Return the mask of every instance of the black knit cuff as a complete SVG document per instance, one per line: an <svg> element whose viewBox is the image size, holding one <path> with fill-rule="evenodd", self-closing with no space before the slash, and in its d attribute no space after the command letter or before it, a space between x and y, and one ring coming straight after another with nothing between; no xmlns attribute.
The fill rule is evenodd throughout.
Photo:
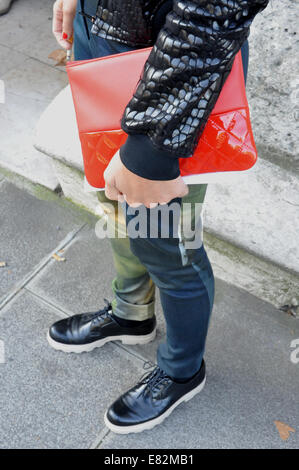
<svg viewBox="0 0 299 470"><path fill-rule="evenodd" d="M176 178L180 175L179 162L178 158L170 155L169 152L158 149L153 145L149 137L143 134L130 134L127 139L127 140L120 150L120 157L122 162L126 167L129 170L137 175L150 180L171 180Z"/></svg>

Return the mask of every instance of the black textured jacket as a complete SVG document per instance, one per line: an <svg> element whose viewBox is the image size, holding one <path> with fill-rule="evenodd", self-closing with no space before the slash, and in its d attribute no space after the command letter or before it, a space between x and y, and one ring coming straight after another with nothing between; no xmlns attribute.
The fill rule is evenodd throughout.
<svg viewBox="0 0 299 470"><path fill-rule="evenodd" d="M130 135L120 153L122 161L128 169L142 177L157 180L168 180L179 176L178 158L191 156L228 75L231 69L234 57L248 36L250 26L256 14L266 7L270 0L99 0L97 15L92 31L99 36L125 43L131 46L142 47L153 45L153 49L145 66L143 75L133 96L126 108L122 120L122 128Z"/></svg>

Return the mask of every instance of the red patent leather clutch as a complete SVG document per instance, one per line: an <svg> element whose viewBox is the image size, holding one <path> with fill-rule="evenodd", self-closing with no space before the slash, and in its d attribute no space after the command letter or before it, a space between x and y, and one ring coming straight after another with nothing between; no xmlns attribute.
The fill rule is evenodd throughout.
<svg viewBox="0 0 299 470"><path fill-rule="evenodd" d="M85 174L88 182L97 189L105 186L103 173L110 160L116 152L125 142L127 135L120 127L120 121L125 108L133 94L151 49L148 48L85 61L69 62L67 67L75 108L84 162ZM239 51L235 59L232 70L224 85L220 95L192 157L180 159L180 168L182 177L191 177L190 182L200 182L196 175L219 172L233 172L247 170L253 166L257 159L257 152L254 141L250 120L249 108L246 96L241 54Z"/></svg>

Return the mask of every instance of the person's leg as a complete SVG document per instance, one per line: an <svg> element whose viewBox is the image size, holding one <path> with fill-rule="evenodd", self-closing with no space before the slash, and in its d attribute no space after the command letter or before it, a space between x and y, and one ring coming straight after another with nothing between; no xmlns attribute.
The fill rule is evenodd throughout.
<svg viewBox="0 0 299 470"><path fill-rule="evenodd" d="M110 238L110 242L112 247L113 258L116 272L116 276L112 284L114 295L112 306L113 313L120 318L130 320L145 320L154 316L154 309L155 287L153 282L150 277L146 268L132 252L126 230L126 222L124 213L119 204L106 198L104 191L98 192L98 198L105 213L107 224L111 224L114 230L114 237Z"/></svg>
<svg viewBox="0 0 299 470"><path fill-rule="evenodd" d="M202 362L210 315L212 311L214 296L214 275L201 239L199 247L192 249L185 247L191 243L182 227L180 238L156 238L152 237L136 238L130 238L131 249L148 271L155 284L160 290L161 301L167 326L167 340L165 344L160 345L158 352L158 364L169 376L180 379L185 379L194 375L200 368ZM207 187L206 185L190 185L188 195L181 200L181 223L191 215L193 226L197 227L197 236L201 230L201 212ZM242 48L242 55L245 80L247 76L248 62L248 42L246 41ZM159 211L159 207L151 210L147 210L148 221L152 213ZM135 216L127 215L127 225Z"/></svg>
<svg viewBox="0 0 299 470"><path fill-rule="evenodd" d="M202 230L201 213L206 189L204 185L190 185L188 196L177 202L177 207L181 207L181 217L180 222L182 226L178 237L176 231L168 238L155 238L151 237L141 238L129 238L132 251L147 268L154 282L160 291L161 301L167 326L167 340L165 344L160 345L158 352L158 365L168 376L178 379L187 379L195 374L200 368L203 357L210 316L212 311L214 296L214 279L212 269L203 245L201 234ZM197 228L193 232L194 241L186 229L190 224L192 218L192 225ZM148 222L152 218L159 208L147 210ZM127 214L127 224L130 224L137 212L130 210L133 215ZM188 213L192 216L188 221Z"/></svg>
<svg viewBox="0 0 299 470"><path fill-rule="evenodd" d="M125 218L117 203L107 199L104 192L100 191L97 196L106 214L108 223L113 223L116 228L115 237L110 239L112 247L113 257L116 270L116 277L112 284L114 295L113 302L97 312L85 313L62 320L52 325L48 333L48 342L54 348L66 352L85 352L104 345L107 341L120 340L126 344L144 344L154 339L156 331L156 322L154 310L154 302L155 290L154 285L146 269L131 251L128 238L124 235L126 231ZM90 59L109 55L130 50L127 46L103 39L93 35L88 36L83 18L79 13L79 6L74 24L74 50L75 60ZM86 10L88 14L94 15L97 4L97 0L89 0ZM88 19L88 30L92 25Z"/></svg>
<svg viewBox="0 0 299 470"><path fill-rule="evenodd" d="M182 199L181 214L181 224L187 221L187 225L181 229L181 235L177 243L173 240L175 250L181 250L177 255L177 265L168 284L163 281L168 277L166 269L162 277L158 273L161 301L167 326L166 342L159 346L157 363L162 370L175 379L187 380L199 371L203 359L210 318L212 312L214 299L214 278L212 268L202 242L202 206L207 186L195 185L189 187L189 194ZM188 233L189 220L196 234L192 238ZM169 244L163 244L166 258L170 248Z"/></svg>
<svg viewBox="0 0 299 470"><path fill-rule="evenodd" d="M105 423L113 431L122 434L150 429L161 422L181 403L190 399L204 388L205 380L205 364L203 359L208 328L214 300L214 279L213 272L202 242L202 207L207 185L190 185L188 195L182 199L173 200L170 204L152 209L139 208L135 209L127 208L127 227L132 251L147 268L155 284L159 287L164 316L166 321L166 342L160 345L158 351L157 368L114 402L109 408L105 416ZM135 236L134 227L142 225L142 216L146 221L146 229L140 238ZM154 237L155 223L158 219L158 231ZM165 236L172 223L174 228L169 230L169 237ZM169 214L172 209L175 215L170 219Z"/></svg>
<svg viewBox="0 0 299 470"><path fill-rule="evenodd" d="M154 312L154 285L146 269L132 252L126 232L126 225L123 212L117 204L107 199L104 192L99 192L98 196L105 213L101 221L112 225L115 230L115 238L110 238L116 271L116 277L113 282L114 300L104 308L96 312L80 314L57 322L52 325L48 333L48 342L52 348L65 352L73 352L78 353L91 351L95 348L103 346L106 342L119 340L126 344L144 344L154 340L156 333L156 320Z"/></svg>

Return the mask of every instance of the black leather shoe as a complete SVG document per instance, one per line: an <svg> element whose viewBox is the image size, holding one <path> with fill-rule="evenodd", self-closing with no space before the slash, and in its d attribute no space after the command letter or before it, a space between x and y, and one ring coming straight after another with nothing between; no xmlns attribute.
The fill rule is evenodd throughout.
<svg viewBox="0 0 299 470"><path fill-rule="evenodd" d="M57 350L69 353L79 353L92 351L94 349L102 346L109 341L121 340L123 344L128 344L132 345L139 344L145 344L153 340L156 335L156 317L143 321L128 321L120 320L121 324L117 321L117 319L112 313L111 305L108 302L105 308L97 312L79 314L59 321L53 324L49 330L47 337L50 346Z"/></svg>
<svg viewBox="0 0 299 470"><path fill-rule="evenodd" d="M196 375L192 377L189 381L182 383L178 383L168 376L158 367L157 367L134 387L124 394L110 406L104 418L106 426L111 430L116 433L122 434L135 433L150 429L164 421L180 403L188 401L192 398L204 388L206 378L204 361L203 360L201 368Z"/></svg>

